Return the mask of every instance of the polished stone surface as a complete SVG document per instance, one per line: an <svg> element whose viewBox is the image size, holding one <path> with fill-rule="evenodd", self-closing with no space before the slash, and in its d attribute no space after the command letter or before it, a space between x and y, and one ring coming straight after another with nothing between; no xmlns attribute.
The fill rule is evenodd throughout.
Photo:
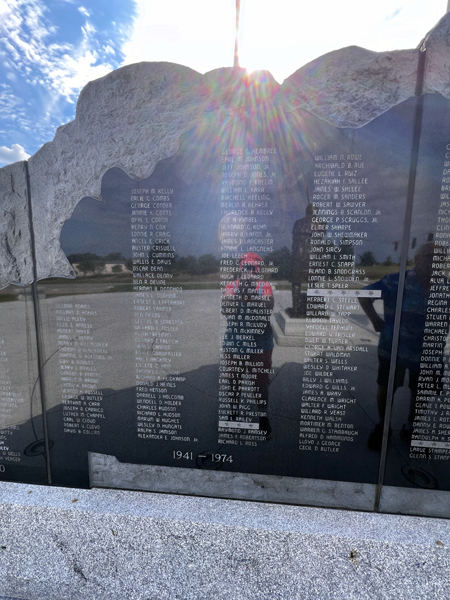
<svg viewBox="0 0 450 600"><path fill-rule="evenodd" d="M349 482L264 475L210 471L194 469L120 463L115 457L90 452L89 457L90 483L93 487L114 488L198 495L207 495L216 497L253 500L265 502L279 502L320 506L332 506L358 510L372 510L375 496L375 485Z"/></svg>
<svg viewBox="0 0 450 600"><path fill-rule="evenodd" d="M448 518L450 507L449 494L445 491L433 489L402 488L393 486L385 485L382 490L380 505L380 511L388 513L401 511L402 514L411 515L426 515L432 517L437 517Z"/></svg>
<svg viewBox="0 0 450 600"><path fill-rule="evenodd" d="M450 17L444 17L420 48L428 48L415 197L408 193L412 135L417 129L415 88L419 51L373 53L354 46L331 53L300 69L281 86L267 73L247 75L244 69L218 69L203 76L181 65L154 63L128 66L87 85L81 94L75 121L58 129L55 139L25 161L0 169L1 206L0 245L0 285L29 283L32 271L26 185L29 167L38 282L37 305L15 301L17 294L2 293L1 351L0 402L2 440L0 466L4 479L26 482L23 466L30 466L34 483L43 482L48 453L53 484L89 486L88 455L101 457L91 468L91 480L100 485L369 509L380 466L380 447L370 441L381 402L387 401L387 364L377 374L379 353L389 362L392 339L393 291L406 264L413 281L419 249L434 243L434 277L406 291L399 335L411 342L396 363L411 371L395 393L384 482L391 487L382 498L384 510L448 515L443 490L449 489L450 429L446 401L448 356L444 352L448 330L446 249L450 233L450 173L447 148L450 126L448 77ZM329 302L325 312L311 297L309 322L289 322L283 312L291 303L288 287L292 234L312 200L317 213L308 225L311 243L302 246L303 266L309 265L305 287L326 289ZM258 315L247 304L249 290L235 274L245 253L258 251L267 269L257 286L271 307ZM40 382L47 395L48 446L44 447L39 402ZM358 299L367 285L379 300L375 319ZM109 271L86 267L86 255L103 261L115 254L120 264L107 263ZM411 373L421 377L416 405L408 413ZM212 271L188 270L185 264L204 260L217 263ZM272 364L269 346L272 303L276 341ZM247 326L259 320L264 332L243 332L238 317ZM441 326L438 333L425 332L425 315L434 313L427 326ZM35 373L37 346L42 352L40 380ZM409 206L412 212L412 227L404 230L404 215ZM239 315L228 305L229 295L241 305Z"/></svg>

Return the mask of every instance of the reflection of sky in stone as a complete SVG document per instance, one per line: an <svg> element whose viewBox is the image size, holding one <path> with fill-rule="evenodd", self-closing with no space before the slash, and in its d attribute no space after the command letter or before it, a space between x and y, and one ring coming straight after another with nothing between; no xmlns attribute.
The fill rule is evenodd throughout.
<svg viewBox="0 0 450 600"><path fill-rule="evenodd" d="M176 155L159 163L150 177L140 182L134 182L118 169L111 169L103 178L101 202L86 198L81 201L62 230L61 241L65 253L92 252L102 255L119 251L127 257L131 257L130 197L132 188L174 188L172 213L167 227L177 254L199 256L206 253L220 254L219 225L221 219L220 194L222 171L222 150L231 147L276 147L279 154L271 158L271 167L277 174L272 191L274 214L265 221L260 216L258 223L266 222L274 238L274 248L291 247L293 223L305 214L308 187L311 201L314 187L314 156L319 155L361 154L365 167L358 171L357 178L367 178L369 183L360 190L366 194L366 208L371 208L373 217L378 209L377 223L351 224L352 231L368 231L363 245L355 246L355 255L371 250L378 261L384 261L388 255L395 261L399 260L408 179L415 100L411 98L360 129L337 129L304 111L285 113L271 109L272 115L261 117L261 110L222 124L208 122L182 136L180 148ZM417 237L417 246L426 241L428 233L436 230L437 205L443 165L445 141L441 131L450 129L441 115L449 102L438 95L426 98L416 193L416 200L411 238Z"/></svg>
<svg viewBox="0 0 450 600"><path fill-rule="evenodd" d="M416 248L427 241L429 232L435 234L438 221L438 214L446 149L446 145L450 142L450 101L435 93L435 95L425 95L423 118L414 204L411 231L411 241L416 237ZM410 258L416 252L410 248Z"/></svg>
<svg viewBox="0 0 450 600"><path fill-rule="evenodd" d="M356 255L366 251L372 251L378 261L384 261L389 255L395 262L399 260L408 182L414 110L414 100L409 100L377 118L365 127L355 131L355 152L363 155L365 166L358 176L368 178L366 207L371 209L374 216L377 209L381 211L377 223L370 223L364 228L369 234L363 246L358 249ZM395 251L395 242L398 242L398 250Z"/></svg>
<svg viewBox="0 0 450 600"><path fill-rule="evenodd" d="M61 234L61 244L65 254L90 252L95 254L106 255L112 252L120 252L127 257L131 256L131 242L130 181L119 169L111 169L102 181L102 201L100 202L92 198L83 198L76 207L70 219L64 224Z"/></svg>

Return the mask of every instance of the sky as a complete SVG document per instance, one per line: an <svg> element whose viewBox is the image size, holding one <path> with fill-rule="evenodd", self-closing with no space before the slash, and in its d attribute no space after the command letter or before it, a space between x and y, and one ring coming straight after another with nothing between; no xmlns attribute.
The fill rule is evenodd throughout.
<svg viewBox="0 0 450 600"><path fill-rule="evenodd" d="M201 73L233 64L235 27L235 0L0 0L0 166L25 159L53 138L57 127L74 119L77 98L84 85L122 66L143 61L169 61L189 66ZM447 0L379 0L372 2L357 0L318 0L311 2L296 0L242 0L238 37L240 65L250 70L268 69L279 83L299 68L322 54L350 45L357 45L376 51L413 48L447 11Z"/></svg>

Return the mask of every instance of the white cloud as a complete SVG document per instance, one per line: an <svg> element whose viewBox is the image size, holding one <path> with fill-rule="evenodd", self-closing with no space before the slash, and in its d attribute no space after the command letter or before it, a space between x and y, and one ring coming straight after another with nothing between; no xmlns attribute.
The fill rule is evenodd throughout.
<svg viewBox="0 0 450 600"><path fill-rule="evenodd" d="M5 0L0 0L0 16L8 11L8 8L6 4Z"/></svg>
<svg viewBox="0 0 450 600"><path fill-rule="evenodd" d="M402 7L400 6L390 15L385 18L385 21L388 21L398 16L400 13L402 9Z"/></svg>
<svg viewBox="0 0 450 600"><path fill-rule="evenodd" d="M112 66L106 63L98 64L98 56L95 50L97 43L94 36L95 28L87 22L82 30L82 37L78 45L48 42L49 35L54 32L54 28L45 16L48 11L42 0L0 0L2 15L0 22L0 34L17 70L33 69L33 76L29 80L38 82L52 92L52 106L61 96L73 103L84 85L93 79L103 76L112 70Z"/></svg>
<svg viewBox="0 0 450 600"><path fill-rule="evenodd" d="M94 26L90 23L86 21L85 26L81 29L87 33L85 34L90 34L95 32L96 30Z"/></svg>
<svg viewBox="0 0 450 600"><path fill-rule="evenodd" d="M0 118L3 119L14 118L19 114L23 117L23 103L22 99L18 97L12 92L12 87L8 84L3 84L4 91L0 91Z"/></svg>
<svg viewBox="0 0 450 600"><path fill-rule="evenodd" d="M91 16L91 14L85 7L81 6L79 6L78 9L79 12L87 17Z"/></svg>
<svg viewBox="0 0 450 600"><path fill-rule="evenodd" d="M17 144L12 144L11 148L7 148L6 146L0 146L0 164L8 164L19 161L26 160L30 157L29 156L21 145Z"/></svg>

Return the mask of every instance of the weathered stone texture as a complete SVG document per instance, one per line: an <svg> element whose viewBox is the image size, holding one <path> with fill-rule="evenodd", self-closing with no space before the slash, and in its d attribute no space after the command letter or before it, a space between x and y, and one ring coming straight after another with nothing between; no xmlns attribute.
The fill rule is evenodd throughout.
<svg viewBox="0 0 450 600"><path fill-rule="evenodd" d="M134 179L142 179L150 175L158 161L174 154L178 148L180 135L193 126L204 105L201 90L202 76L189 68L168 63L141 63L120 69L87 85L80 96L74 121L58 129L53 142L43 146L29 161L36 247L38 279L55 276L74 277L74 273L61 248L59 238L63 223L69 218L80 199L87 196L100 197L102 175L110 168L119 167Z"/></svg>
<svg viewBox="0 0 450 600"><path fill-rule="evenodd" d="M423 93L439 93L450 99L450 13L447 13L419 44L417 50L405 50L379 53L352 46L331 52L309 63L298 70L283 83L281 91L284 100L291 110L302 108L337 127L360 127L368 123L394 106L413 96L416 88L419 48L426 49L427 53Z"/></svg>
<svg viewBox="0 0 450 600"><path fill-rule="evenodd" d="M170 63L142 63L124 67L88 84L81 92L74 121L59 128L53 141L44 145L29 161L38 279L55 276L74 277L74 273L61 248L59 239L62 226L82 198L88 196L100 199L101 181L105 171L118 166L136 181L148 177L158 162L173 155L178 149L181 135L201 123L212 122L219 128L232 116L241 115L253 106L265 103L289 111L304 109L337 127L361 127L391 108L414 95L417 74L418 50L408 50L378 53L353 46L324 55L300 69L279 86L268 72L261 72L249 80L244 69L222 68L202 75L186 67ZM16 207L14 217L9 211L12 197L20 204L9 183L12 172L20 179L18 163L0 170L2 205L6 207L1 227L3 241L0 248L1 285L30 283L32 272L27 240ZM450 15L446 15L426 37L427 61L424 91L442 94L450 99Z"/></svg>
<svg viewBox="0 0 450 600"><path fill-rule="evenodd" d="M30 284L33 279L33 271L31 241L29 222L25 162L17 162L0 169L0 289L12 284L24 286Z"/></svg>
<svg viewBox="0 0 450 600"><path fill-rule="evenodd" d="M399 103L414 95L417 67L417 51L412 50L378 53L355 46L351 46L327 54L309 63L285 80L282 87L284 101L291 110L302 108L337 127L361 127Z"/></svg>
<svg viewBox="0 0 450 600"><path fill-rule="evenodd" d="M427 53L426 71L424 83L424 93L439 93L450 99L450 12L444 16L425 38L423 44L426 49Z"/></svg>

